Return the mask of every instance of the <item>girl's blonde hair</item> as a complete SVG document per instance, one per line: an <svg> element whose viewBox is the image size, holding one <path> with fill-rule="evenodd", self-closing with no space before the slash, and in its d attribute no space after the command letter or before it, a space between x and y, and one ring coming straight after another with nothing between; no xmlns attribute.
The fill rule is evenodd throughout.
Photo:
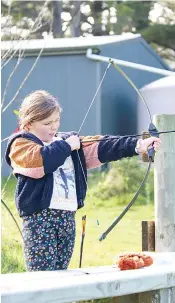
<svg viewBox="0 0 175 303"><path fill-rule="evenodd" d="M35 121L39 121L43 120L47 118L57 109L60 114L61 112L61 108L58 102L58 100L46 91L42 90L38 90L34 92L33 92L27 96L25 98L23 101L19 110L19 125L21 130L22 130L26 129L26 125Z"/></svg>

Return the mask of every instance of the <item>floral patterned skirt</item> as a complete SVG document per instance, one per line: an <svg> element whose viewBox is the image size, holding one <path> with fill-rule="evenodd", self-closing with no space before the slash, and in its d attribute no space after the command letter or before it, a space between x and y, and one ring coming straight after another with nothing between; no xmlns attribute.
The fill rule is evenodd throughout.
<svg viewBox="0 0 175 303"><path fill-rule="evenodd" d="M24 254L28 271L56 270L67 269L72 255L75 241L76 228L75 225L75 212L64 210L49 209L45 209L40 212L32 214L32 215L23 217L23 227L22 231L24 242Z"/></svg>

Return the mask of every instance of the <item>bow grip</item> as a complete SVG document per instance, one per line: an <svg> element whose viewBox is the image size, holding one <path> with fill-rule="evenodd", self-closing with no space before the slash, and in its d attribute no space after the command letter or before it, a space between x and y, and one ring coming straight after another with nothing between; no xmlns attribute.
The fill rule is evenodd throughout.
<svg viewBox="0 0 175 303"><path fill-rule="evenodd" d="M155 125L151 122L149 125L148 131L150 135L155 137L159 138L159 134L157 129ZM152 147L149 149L148 150L148 154L149 158L153 163L154 161L155 151L152 143Z"/></svg>

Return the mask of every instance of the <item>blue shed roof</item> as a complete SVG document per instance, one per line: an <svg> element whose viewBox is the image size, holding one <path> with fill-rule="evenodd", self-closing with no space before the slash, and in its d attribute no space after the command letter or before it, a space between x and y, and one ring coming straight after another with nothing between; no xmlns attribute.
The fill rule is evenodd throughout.
<svg viewBox="0 0 175 303"><path fill-rule="evenodd" d="M18 56L18 50L25 50L25 56L37 56L39 52L43 49L41 56L46 55L51 55L82 54L86 54L87 48L93 48L94 52L100 52L102 46L116 44L120 43L125 43L130 42L134 40L140 42L144 48L154 56L165 69L172 70L166 63L149 45L142 37L140 34L124 33L120 35L106 36L94 36L71 38L60 38L52 39L54 38L41 39L29 40L7 41L1 41L1 51L5 52L13 48L14 52L13 57ZM7 57L12 55L10 51L8 56L7 53Z"/></svg>
<svg viewBox="0 0 175 303"><path fill-rule="evenodd" d="M94 47L102 45L114 43L136 39L140 38L142 36L139 34L125 33L121 35L105 36L91 36L87 37L67 38L58 38L54 39L50 38L44 39L13 41L2 41L1 48L2 51L9 49L13 47L14 50L22 49L35 51L43 48L46 50L54 50L75 49L82 49L90 47Z"/></svg>

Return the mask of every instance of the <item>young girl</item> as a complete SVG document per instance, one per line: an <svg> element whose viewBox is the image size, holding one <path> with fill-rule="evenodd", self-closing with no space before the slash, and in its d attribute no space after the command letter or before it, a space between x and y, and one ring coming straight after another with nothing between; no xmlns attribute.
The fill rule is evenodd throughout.
<svg viewBox="0 0 175 303"><path fill-rule="evenodd" d="M6 161L13 168L13 172L17 179L16 193L15 194L16 206L23 221L24 254L28 271L51 270L67 269L72 255L75 241L75 214L78 208L83 207L87 188L87 169L93 168L97 167L106 162L119 160L124 157L131 157L140 153L145 153L148 147L153 143L156 151L160 145L160 139L152 137L144 140L139 139L139 145L136 138L127 138L110 136L98 137L105 139L97 142L85 143L81 142L79 136L72 132L68 133L57 133L60 125L60 117L61 109L56 99L46 91L35 91L26 97L21 106L19 113L19 122L21 131L13 135L8 142L6 153Z"/></svg>

